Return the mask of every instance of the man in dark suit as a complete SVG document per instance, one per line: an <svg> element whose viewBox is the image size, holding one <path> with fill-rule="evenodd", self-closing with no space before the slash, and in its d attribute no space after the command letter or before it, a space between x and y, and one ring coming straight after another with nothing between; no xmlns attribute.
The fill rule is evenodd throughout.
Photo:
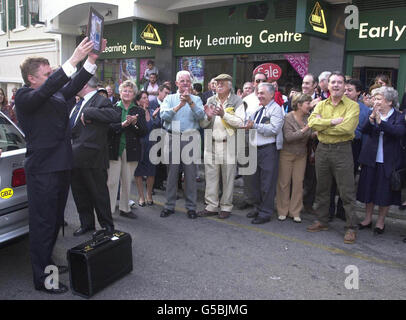
<svg viewBox="0 0 406 320"><path fill-rule="evenodd" d="M170 88L166 85L160 85L158 89L158 96L151 101L150 100L149 107L153 110L155 110L160 107L166 96L171 93L170 90Z"/></svg>
<svg viewBox="0 0 406 320"><path fill-rule="evenodd" d="M216 94L216 82L213 77L209 83L207 88L210 89L202 94L202 99L203 105L206 105L208 99L212 96Z"/></svg>
<svg viewBox="0 0 406 320"><path fill-rule="evenodd" d="M72 127L72 141L73 157L74 161L72 175L72 192L80 219L81 227L73 233L75 237L84 234L89 231L95 230L95 226L94 209L98 218L99 224L109 232L113 231L114 227L110 205L109 191L107 185L107 171L109 163L108 152L108 132L110 123L120 122L121 118L118 109L114 108L109 99L97 94L97 79L93 76L78 94L81 99L72 111L70 117L70 123Z"/></svg>
<svg viewBox="0 0 406 320"><path fill-rule="evenodd" d="M70 137L69 117L67 101L76 95L96 71L96 61L99 56L91 52L94 43L85 38L78 46L69 60L58 70L53 73L48 60L44 58L26 58L20 67L25 86L18 90L15 99L16 103L17 117L21 128L25 134L27 145L25 168L26 175L29 213L30 247L30 252L35 289L51 293L65 293L68 289L64 284L55 283L51 286L45 283L46 277L45 270L47 266L54 265L51 256L60 228L63 223L63 216L69 190L72 164L72 151ZM69 79L76 71L76 65L87 56L87 61L74 79ZM67 271L67 267L60 267L59 272ZM107 42L103 40L103 47Z"/></svg>
<svg viewBox="0 0 406 320"><path fill-rule="evenodd" d="M158 96L153 100L149 103L149 107L153 110L154 110L154 115L160 119L160 106L163 102L167 95L171 93L170 88L166 85L160 85L158 91ZM163 184L166 179L167 174L166 169L166 165L161 163L159 163L156 167L156 173L154 183L154 187L152 188L156 189L165 190ZM161 156L160 149L158 152L158 156Z"/></svg>
<svg viewBox="0 0 406 320"><path fill-rule="evenodd" d="M114 92L112 87L109 84L107 87L106 85L107 95L108 93L108 98L114 106L118 101L118 99L114 96Z"/></svg>

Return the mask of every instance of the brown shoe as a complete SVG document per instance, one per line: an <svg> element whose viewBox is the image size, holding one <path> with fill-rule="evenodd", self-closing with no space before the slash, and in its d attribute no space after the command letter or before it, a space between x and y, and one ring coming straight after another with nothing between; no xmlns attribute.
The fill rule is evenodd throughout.
<svg viewBox="0 0 406 320"><path fill-rule="evenodd" d="M356 238L356 234L355 230L350 229L349 228L345 234L344 239L344 243L347 244L351 244L355 243Z"/></svg>
<svg viewBox="0 0 406 320"><path fill-rule="evenodd" d="M328 230L328 226L326 225L321 224L321 223L317 221L312 225L307 228L308 233L309 232L313 232L326 231Z"/></svg>
<svg viewBox="0 0 406 320"><path fill-rule="evenodd" d="M205 209L197 213L198 217L206 217L218 215L218 213L216 212L209 211Z"/></svg>
<svg viewBox="0 0 406 320"><path fill-rule="evenodd" d="M223 211L221 211L218 218L221 219L225 219L229 218L229 217L231 214L231 212Z"/></svg>

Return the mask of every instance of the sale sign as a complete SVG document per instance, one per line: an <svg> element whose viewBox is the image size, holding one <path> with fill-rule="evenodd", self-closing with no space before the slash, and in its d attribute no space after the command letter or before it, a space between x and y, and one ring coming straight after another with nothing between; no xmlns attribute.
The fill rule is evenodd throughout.
<svg viewBox="0 0 406 320"><path fill-rule="evenodd" d="M264 73L267 77L269 81L271 81L278 80L282 75L282 70L278 65L271 63L266 63L260 65L254 69L253 74L255 74L259 72Z"/></svg>

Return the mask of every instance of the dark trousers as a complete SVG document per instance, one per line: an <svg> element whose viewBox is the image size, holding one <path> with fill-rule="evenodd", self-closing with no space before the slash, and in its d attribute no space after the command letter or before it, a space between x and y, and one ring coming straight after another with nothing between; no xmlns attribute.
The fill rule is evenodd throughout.
<svg viewBox="0 0 406 320"><path fill-rule="evenodd" d="M354 139L351 144L352 148L353 161L354 165L354 177L357 175L358 171L359 163L358 159L361 151L361 139ZM330 207L329 211L331 216L334 216L336 209L335 201L335 197L337 192L337 185L335 180L334 178L332 184L331 188L330 203ZM337 203L337 214L340 214L345 215L345 214L341 197L339 197Z"/></svg>
<svg viewBox="0 0 406 320"><path fill-rule="evenodd" d="M314 203L316 194L316 190L317 182L315 165L311 163L310 164L308 159L306 166L304 180L304 188L303 203L305 207L312 207Z"/></svg>
<svg viewBox="0 0 406 320"><path fill-rule="evenodd" d="M157 165L156 166L156 173L154 183L154 188L159 188L163 186L163 182L166 180L167 176L167 172L166 165L161 163Z"/></svg>
<svg viewBox="0 0 406 320"><path fill-rule="evenodd" d="M31 174L27 171L27 188L29 212L29 232L30 254L33 272L33 279L35 288L39 289L44 286L44 282L47 275L44 273L46 266L54 264L51 258L54 246L56 242L60 227L62 226L64 219L64 212L69 192L70 179L71 175L70 170L50 173L40 174Z"/></svg>
<svg viewBox="0 0 406 320"><path fill-rule="evenodd" d="M319 143L316 153L316 166L317 182L316 201L319 206L317 211L318 219L322 224L328 224L329 208L331 190L330 186L334 177L336 181L339 193L341 197L346 216L347 228L354 229L356 225L356 218L354 210L355 200L355 194L353 168L353 161L351 144L349 140L348 142L333 144L327 144Z"/></svg>
<svg viewBox="0 0 406 320"><path fill-rule="evenodd" d="M257 148L257 169L252 178L253 185L256 186L256 191L254 194L254 205L259 217L266 218L270 218L274 211L274 205L278 175L279 157L279 151L277 151L275 143Z"/></svg>
<svg viewBox="0 0 406 320"><path fill-rule="evenodd" d="M361 150L362 144L362 140L360 139L354 139L352 142L353 161L354 163L354 176L358 173L359 165L359 158Z"/></svg>
<svg viewBox="0 0 406 320"><path fill-rule="evenodd" d="M109 191L107 185L107 169L81 168L76 168L72 170L72 192L79 216L82 228L95 228L95 221L94 212L95 210L101 228L108 227L114 228L109 195Z"/></svg>

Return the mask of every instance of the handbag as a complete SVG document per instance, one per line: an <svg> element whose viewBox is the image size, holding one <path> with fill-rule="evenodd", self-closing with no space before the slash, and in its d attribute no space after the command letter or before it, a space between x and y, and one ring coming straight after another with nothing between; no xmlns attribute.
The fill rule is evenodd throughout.
<svg viewBox="0 0 406 320"><path fill-rule="evenodd" d="M394 170L391 175L390 182L392 192L393 191L401 191L402 188L404 183L404 178L406 171L406 169L401 169L397 170Z"/></svg>

